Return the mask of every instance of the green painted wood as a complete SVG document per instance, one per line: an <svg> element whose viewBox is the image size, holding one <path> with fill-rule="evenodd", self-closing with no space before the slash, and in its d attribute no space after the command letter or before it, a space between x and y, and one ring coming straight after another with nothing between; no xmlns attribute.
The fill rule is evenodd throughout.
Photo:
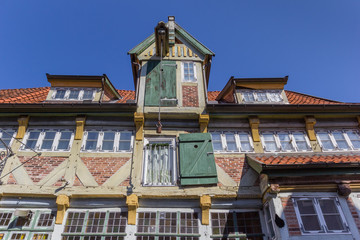
<svg viewBox="0 0 360 240"><path fill-rule="evenodd" d="M155 42L155 34L153 33L143 41L128 52L128 54L135 54L139 55L140 54L145 50L152 44Z"/></svg>
<svg viewBox="0 0 360 240"><path fill-rule="evenodd" d="M217 175L215 160L211 140L211 135L208 133L194 133L192 134L180 134L179 137L180 176L180 181L181 185L215 184L218 182Z"/></svg>
<svg viewBox="0 0 360 240"><path fill-rule="evenodd" d="M176 62L172 61L162 61L163 74L162 79L161 86L159 84L160 80L160 76L161 66L160 61L148 61L147 66L147 70L145 88L145 101L144 106L158 106L159 104L160 96L159 85L161 90L161 98L164 99L164 98L171 99L176 99ZM162 101L161 106L175 106L177 102L173 101Z"/></svg>

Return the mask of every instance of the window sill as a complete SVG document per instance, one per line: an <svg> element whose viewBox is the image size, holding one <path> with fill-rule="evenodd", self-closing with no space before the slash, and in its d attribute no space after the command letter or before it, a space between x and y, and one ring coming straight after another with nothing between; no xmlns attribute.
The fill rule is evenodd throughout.
<svg viewBox="0 0 360 240"><path fill-rule="evenodd" d="M109 152L91 151L84 151L80 152L80 157L95 157L93 156L100 157L130 157L128 158L132 157L132 152Z"/></svg>
<svg viewBox="0 0 360 240"><path fill-rule="evenodd" d="M42 154L39 156L46 157L69 157L70 155L70 151L43 151L37 150L35 151ZM25 157L32 156L36 155L36 153L32 151L26 150L20 150L19 152L18 150L17 156L21 157Z"/></svg>

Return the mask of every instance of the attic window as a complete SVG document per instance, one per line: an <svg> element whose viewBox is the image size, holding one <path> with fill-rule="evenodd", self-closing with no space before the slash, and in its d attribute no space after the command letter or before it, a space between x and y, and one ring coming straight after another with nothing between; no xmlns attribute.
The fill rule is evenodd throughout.
<svg viewBox="0 0 360 240"><path fill-rule="evenodd" d="M284 100L281 94L283 90L242 90L240 91L241 97L241 101L244 103L282 103L285 101Z"/></svg>
<svg viewBox="0 0 360 240"><path fill-rule="evenodd" d="M91 88L57 88L53 90L52 99L53 100L73 101L89 100L93 100L95 95L95 89Z"/></svg>

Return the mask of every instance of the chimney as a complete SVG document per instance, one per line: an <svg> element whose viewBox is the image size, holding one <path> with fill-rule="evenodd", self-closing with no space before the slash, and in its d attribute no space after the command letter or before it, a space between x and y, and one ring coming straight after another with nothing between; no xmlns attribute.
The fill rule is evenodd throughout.
<svg viewBox="0 0 360 240"><path fill-rule="evenodd" d="M171 46L175 45L175 17L173 16L168 16L168 22L167 26L168 24L169 34L169 46Z"/></svg>

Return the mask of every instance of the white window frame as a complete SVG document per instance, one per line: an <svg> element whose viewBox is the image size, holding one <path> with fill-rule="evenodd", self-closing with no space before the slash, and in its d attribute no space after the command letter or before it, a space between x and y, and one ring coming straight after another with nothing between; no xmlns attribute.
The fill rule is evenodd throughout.
<svg viewBox="0 0 360 240"><path fill-rule="evenodd" d="M159 222L160 216L158 216L158 213L162 212L169 213L177 213L177 223L176 225L180 227L180 226L181 216L180 218L181 213L197 213L198 215L197 223L198 225L198 233L178 233L174 234L160 233L156 232L154 233L150 233L147 235L166 236L170 236L168 235L175 236L177 240L178 239L179 239L183 236L188 236L192 235L200 240L202 237L204 233L204 229L202 224L200 220L201 220L201 212L197 207L196 209L190 208L140 208L142 207L138 208L136 214L137 214L136 219L137 219L136 226L136 235L139 236L145 236L148 234L144 233L140 233L137 231L137 227L139 223L138 221L139 219L139 213L144 213L155 212L156 214L156 218L155 231L159 229Z"/></svg>
<svg viewBox="0 0 360 240"><path fill-rule="evenodd" d="M96 90L95 88L54 88L51 97L52 100L61 101L83 101L84 90L90 90L94 93L92 93L92 98L90 99L85 99L88 101L93 101L95 96ZM80 91L77 99L69 99L70 93L73 90L78 90ZM64 98L55 98L58 90L65 90L65 93Z"/></svg>
<svg viewBox="0 0 360 240"><path fill-rule="evenodd" d="M209 132L210 134L215 133L219 133L220 135L222 147L222 150L215 150L214 148L214 152L219 153L225 153L244 152L254 152L254 147L251 135L250 136L250 132L246 131L211 131ZM241 146L241 142L240 139L239 134L247 134L251 150L247 151L243 150ZM228 150L226 136L226 134L233 134L235 138L236 150Z"/></svg>
<svg viewBox="0 0 360 240"><path fill-rule="evenodd" d="M300 226L299 225L300 230L303 235L308 235L329 234L351 234L350 229L348 224L346 220L340 205L339 199L336 197L294 197L292 199L297 219ZM337 209L343 224L345 230L344 231L338 230L340 231L333 231L327 230L327 226L323 216L323 214L319 204L318 200L330 200L328 199L334 200ZM296 201L298 200L311 200L313 204L317 217L318 217L318 221L322 230L316 231L305 231L299 210L297 202Z"/></svg>
<svg viewBox="0 0 360 240"><path fill-rule="evenodd" d="M197 82L197 78L196 63L192 61L183 61L185 62L181 62L181 70L182 82L190 82L195 83ZM184 64L186 63L192 63L193 65L194 78L189 80L185 80L185 69Z"/></svg>
<svg viewBox="0 0 360 240"><path fill-rule="evenodd" d="M123 207L118 207L120 208L98 208L94 209L90 208L83 209L75 208L77 209L71 208L66 211L66 213L64 219L65 219L65 223L63 225L64 227L61 233L61 237L72 236L91 236L93 235L102 236L102 239L104 239L104 236L120 236L124 238L124 239L128 239L126 237L131 235L131 225L128 224L128 218L126 218L125 233L104 233L108 225L107 226L108 217L110 212L124 212L128 213L128 212L127 208ZM103 232L101 233L87 233L85 232L88 219L89 219L89 215L90 211L91 213L98 212L105 212L105 219L103 227ZM65 232L66 222L67 219L70 212L83 213L85 213L83 226L82 227L82 231L79 233L71 233Z"/></svg>
<svg viewBox="0 0 360 240"><path fill-rule="evenodd" d="M312 150L310 142L307 135L304 131L298 130L293 130L289 131L262 131L260 135L261 142L264 150L266 152L311 152ZM276 145L277 150L272 150L274 151L268 150L266 149L265 140L263 136L263 134L272 134L274 137ZM291 150L283 150L281 144L280 137L279 139L279 134L288 134L290 139L290 143L291 143L293 149ZM307 150L300 150L293 135L295 133L300 133L304 135L306 146L307 144Z"/></svg>
<svg viewBox="0 0 360 240"><path fill-rule="evenodd" d="M75 133L75 129L63 128L29 128L25 134L23 142L25 143L21 148L22 151L31 151L31 149L28 149L26 145L31 131L40 131L40 133L33 150L47 152L69 152L71 149L73 142ZM63 131L67 131L72 132L71 137L69 143L68 149L58 149L57 150L61 135L62 130ZM52 145L52 149L41 149L42 144L46 134L46 131L52 131L56 132L55 135Z"/></svg>
<svg viewBox="0 0 360 240"><path fill-rule="evenodd" d="M359 131L356 129L330 129L332 130L326 129L318 129L320 130L316 130L316 137L318 141L320 146L324 152L343 151L356 151L360 150L360 148L355 148L352 143L350 139L347 134L348 131L355 131L359 136ZM349 148L347 149L340 149L333 134L335 132L341 132ZM328 134L329 137L331 142L334 147L333 149L324 149L323 144L318 134L320 133L324 133Z"/></svg>
<svg viewBox="0 0 360 240"><path fill-rule="evenodd" d="M131 152L133 151L134 137L134 133L132 130L124 129L121 130L117 129L111 129L103 128L105 129L93 128L88 128L84 131L83 138L81 149L82 152L125 152L123 153ZM114 145L112 150L102 150L104 136L104 132L114 132ZM85 149L88 135L88 132L94 132L98 132L98 137L97 141L96 148L95 150L87 150ZM119 145L120 137L121 133L125 133L123 132L130 133L131 133L130 145L130 149L128 150L119 150Z"/></svg>
<svg viewBox="0 0 360 240"><path fill-rule="evenodd" d="M12 144L15 137L17 133L17 129L13 128L1 128L0 131L0 138L2 139L4 136L8 138L11 138L8 144L7 144L10 148ZM10 136L6 133L3 132L7 132L9 131L14 131L13 135L11 136ZM1 150L6 149L1 147L2 144L0 142L0 148Z"/></svg>
<svg viewBox="0 0 360 240"><path fill-rule="evenodd" d="M45 209L33 208L0 208L0 212L12 213L8 226L0 226L0 233L3 233L4 235L2 239L9 239L14 234L25 234L25 239L32 239L33 234L48 234L51 240L55 225L56 209L44 208ZM24 226L20 227L12 226L13 222L15 225L17 218L14 214L16 210L30 210L33 214L29 226ZM46 213L54 214L53 221L51 226L46 226L38 227L37 225L41 214L48 214Z"/></svg>
<svg viewBox="0 0 360 240"><path fill-rule="evenodd" d="M153 137L145 138L144 141L144 149L143 160L142 181L142 185L151 187L158 186L175 186L177 182L178 177L177 158L177 147L175 139L175 137L169 137L160 137L159 138ZM171 142L172 148L173 146L172 161L170 158L169 163L172 164L172 180L170 184L157 184L149 183L146 181L147 177L147 173L146 169L148 169L148 162L146 161L147 157L146 146L151 142Z"/></svg>
<svg viewBox="0 0 360 240"><path fill-rule="evenodd" d="M282 90L240 90L241 97L241 101L244 103L284 103L284 99L282 95ZM254 101L246 101L244 95L244 93L249 93L253 95ZM280 101L273 101L271 98L271 94L272 94L275 93L280 97ZM259 98L258 94L260 94L261 93L265 93L266 95L266 101L260 101Z"/></svg>

